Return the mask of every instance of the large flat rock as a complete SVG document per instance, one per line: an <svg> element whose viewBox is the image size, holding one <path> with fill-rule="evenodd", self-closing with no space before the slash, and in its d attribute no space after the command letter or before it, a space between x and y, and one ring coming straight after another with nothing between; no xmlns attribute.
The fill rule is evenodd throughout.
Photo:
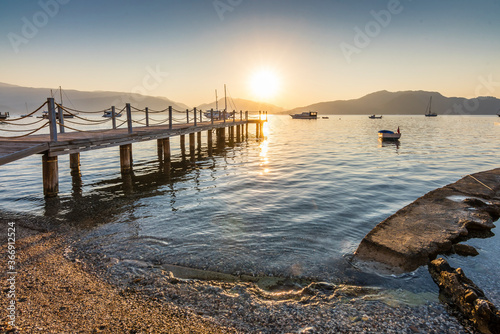
<svg viewBox="0 0 500 334"><path fill-rule="evenodd" d="M367 262L371 262L380 267L384 267L396 273L401 272L412 271L420 266L424 265L441 253L450 251L455 243L461 239L470 236L472 231L483 230L489 230L495 227L493 222L497 220L500 214L500 168L492 170L469 175L454 183L430 192L408 205L380 223L364 237L355 253L355 259Z"/></svg>

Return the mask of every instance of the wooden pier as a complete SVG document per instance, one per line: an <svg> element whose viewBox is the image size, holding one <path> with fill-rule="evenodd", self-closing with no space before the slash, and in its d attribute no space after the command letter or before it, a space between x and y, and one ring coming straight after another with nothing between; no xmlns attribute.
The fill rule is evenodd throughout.
<svg viewBox="0 0 500 334"><path fill-rule="evenodd" d="M185 155L185 135L189 136L189 153L193 158L196 145L201 146L201 138L202 132L207 132L207 142L209 155L213 146L213 131L215 131L217 143L224 145L226 138L226 128L230 142L239 141L244 137L248 138L248 124L256 124L256 138L263 137L263 125L267 120L267 113L259 113L259 117L255 119L248 119L248 112L240 112L238 121L234 111L232 118L220 120L204 120L201 111L193 110L186 110L186 123L173 123L173 107L168 107L168 118L160 125L151 125L149 121L148 108L145 109L145 125L134 127L130 103L126 105L126 121L127 127L122 128L116 127L115 107L111 108L113 127L107 130L95 130L66 132L66 128L71 128L64 124L63 107L59 105L56 113L54 98L48 98L46 104L48 108L47 124L50 134L33 134L21 137L0 137L0 165L8 163L35 154L42 154L43 184L44 196L49 197L57 196L59 187L58 174L58 155L70 154L70 166L72 175L80 175L80 152L118 146L120 147L120 165L122 174L132 173L133 163L132 144L144 141L157 140L157 150L159 161L163 163L169 163L171 158L170 137L179 136L181 152Z"/></svg>

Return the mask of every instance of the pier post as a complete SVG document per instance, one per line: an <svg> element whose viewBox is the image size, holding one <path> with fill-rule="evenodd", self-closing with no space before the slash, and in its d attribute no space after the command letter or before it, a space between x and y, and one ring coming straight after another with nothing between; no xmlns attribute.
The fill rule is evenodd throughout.
<svg viewBox="0 0 500 334"><path fill-rule="evenodd" d="M132 121L131 108L130 103L126 103L127 122L128 128L128 133L131 134L133 133L132 126Z"/></svg>
<svg viewBox="0 0 500 334"><path fill-rule="evenodd" d="M132 144L128 144L126 145L121 145L120 148L120 157L121 173L124 174L128 174L132 172L133 159L132 156Z"/></svg>
<svg viewBox="0 0 500 334"><path fill-rule="evenodd" d="M146 127L149 127L149 110L147 106L145 109L146 123Z"/></svg>
<svg viewBox="0 0 500 334"><path fill-rule="evenodd" d="M65 133L64 121L64 117L63 110L59 104L57 108L58 110L59 128L60 133Z"/></svg>
<svg viewBox="0 0 500 334"><path fill-rule="evenodd" d="M194 160L195 154L195 133L193 132L191 133L189 133L189 147L191 159Z"/></svg>
<svg viewBox="0 0 500 334"><path fill-rule="evenodd" d="M116 129L116 121L115 106L113 106L111 107L112 121L112 128L115 129Z"/></svg>
<svg viewBox="0 0 500 334"><path fill-rule="evenodd" d="M170 106L168 107L169 113L169 128L171 131L172 127L172 106Z"/></svg>
<svg viewBox="0 0 500 334"><path fill-rule="evenodd" d="M236 141L239 142L240 142L240 125L237 125L236 128Z"/></svg>
<svg viewBox="0 0 500 334"><path fill-rule="evenodd" d="M80 154L79 152L77 153L73 153L69 155L70 167L72 177L73 176L81 176L80 169L81 164L80 163Z"/></svg>
<svg viewBox="0 0 500 334"><path fill-rule="evenodd" d="M49 156L46 152L42 158L42 167L43 181L44 197L53 197L57 196L58 192L58 160L57 156L53 157L49 157Z"/></svg>
<svg viewBox="0 0 500 334"><path fill-rule="evenodd" d="M186 114L187 124L189 124L189 109L186 109Z"/></svg>
<svg viewBox="0 0 500 334"><path fill-rule="evenodd" d="M212 129L211 129L207 131L207 137L208 155L211 156L212 156L213 141L212 136Z"/></svg>
<svg viewBox="0 0 500 334"><path fill-rule="evenodd" d="M260 121L256 122L256 137L259 138L260 131L259 126L260 128ZM259 114L259 118L260 120L260 116Z"/></svg>
<svg viewBox="0 0 500 334"><path fill-rule="evenodd" d="M185 135L180 135L180 144L181 154L184 159L185 156Z"/></svg>
<svg viewBox="0 0 500 334"><path fill-rule="evenodd" d="M264 138L264 122L262 121L261 120L259 128L260 130L259 136L260 138Z"/></svg>
<svg viewBox="0 0 500 334"><path fill-rule="evenodd" d="M194 111L194 126L197 126L197 110L195 106Z"/></svg>
<svg viewBox="0 0 500 334"><path fill-rule="evenodd" d="M170 140L170 139L171 138L165 138L162 140L163 154L163 161L166 162L170 162L171 160Z"/></svg>
<svg viewBox="0 0 500 334"><path fill-rule="evenodd" d="M200 123L203 122L202 115L202 110L199 110L200 118Z"/></svg>
<svg viewBox="0 0 500 334"><path fill-rule="evenodd" d="M56 114L55 109L54 98L48 98L47 100L48 114L49 124L50 136L50 140L54 142L58 141L57 140L57 133Z"/></svg>
<svg viewBox="0 0 500 334"><path fill-rule="evenodd" d="M163 139L157 139L157 153L158 159L161 165L162 162L163 164Z"/></svg>
<svg viewBox="0 0 500 334"><path fill-rule="evenodd" d="M214 122L213 108L211 110L211 123L213 126Z"/></svg>
<svg viewBox="0 0 500 334"><path fill-rule="evenodd" d="M200 151L201 151L202 141L202 134L200 130L198 133L197 131L197 150Z"/></svg>
<svg viewBox="0 0 500 334"><path fill-rule="evenodd" d="M233 112L233 124L235 121L236 112L234 109Z"/></svg>

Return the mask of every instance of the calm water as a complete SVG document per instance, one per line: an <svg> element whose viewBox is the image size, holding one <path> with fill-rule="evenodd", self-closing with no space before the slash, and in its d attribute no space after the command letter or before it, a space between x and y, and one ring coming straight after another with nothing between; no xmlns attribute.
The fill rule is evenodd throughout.
<svg viewBox="0 0 500 334"><path fill-rule="evenodd" d="M254 136L209 158L204 150L196 163L175 163L173 172L168 176L159 171L155 141L133 145L135 174L124 181L120 175L118 147L82 153L82 187L72 184L67 156L60 158L60 198L45 202L42 194L40 156L32 157L0 167L0 208L59 217L62 224L79 225L83 230L81 243L107 256L156 263L174 264L235 274L239 273L305 277L338 282L404 287L409 279L413 281L412 287L418 291L436 291L425 270L395 278L363 273L351 266L347 260L362 239L377 223L429 191L455 181L468 174L498 167L500 126L494 126L495 117L441 116L430 120L422 116L387 116L380 120L371 120L366 116L339 116L329 115L330 119L306 120L293 120L288 116L270 116L266 140L257 141ZM482 255L473 260L451 257L451 264L462 267L495 295L500 289L490 278L500 276L500 247L497 237L486 240L472 240L467 243L477 247ZM402 133L400 144L379 144L376 131L383 129L396 130L399 125ZM172 140L174 159L180 160L177 140ZM254 126L249 126L250 132L255 133Z"/></svg>

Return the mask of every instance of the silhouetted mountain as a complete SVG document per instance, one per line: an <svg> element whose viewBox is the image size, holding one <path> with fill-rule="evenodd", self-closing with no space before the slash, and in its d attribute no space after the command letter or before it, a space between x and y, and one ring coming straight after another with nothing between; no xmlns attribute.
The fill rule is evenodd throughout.
<svg viewBox="0 0 500 334"><path fill-rule="evenodd" d="M309 110L316 111L320 114L339 114L343 115L356 114L375 114L379 115L400 114L419 114L423 115L426 111L427 106L432 95L432 111L440 115L458 115L462 114L479 115L492 115L497 113L500 109L500 99L492 97L481 97L474 99L468 99L456 97L446 97L437 92L419 91L412 91L390 92L384 90L366 95L358 99L348 100L341 100L318 103L286 111L286 113L293 114Z"/></svg>
<svg viewBox="0 0 500 334"><path fill-rule="evenodd" d="M184 104L172 101L163 97L156 97L120 92L98 91L91 92L62 89L63 104L74 109L86 111L96 111L105 109L114 106L121 109L126 103L130 103L134 107L141 109L148 107L154 110L161 110L166 108L170 105L175 109L182 110L189 108ZM0 83L0 111L16 114L25 114L34 110L44 103L51 94L51 88L34 88L24 87ZM59 104L60 98L60 94L59 90L53 90L52 93Z"/></svg>
<svg viewBox="0 0 500 334"><path fill-rule="evenodd" d="M266 103L258 102L237 98L235 99L228 99L227 103L229 103L227 107L228 111L237 110L257 112L260 111L266 111L270 114L275 113L279 113L283 112L283 108L270 104ZM216 110L216 101L198 106L198 108L204 111L212 109ZM224 108L224 98L218 99L218 108L223 111Z"/></svg>

